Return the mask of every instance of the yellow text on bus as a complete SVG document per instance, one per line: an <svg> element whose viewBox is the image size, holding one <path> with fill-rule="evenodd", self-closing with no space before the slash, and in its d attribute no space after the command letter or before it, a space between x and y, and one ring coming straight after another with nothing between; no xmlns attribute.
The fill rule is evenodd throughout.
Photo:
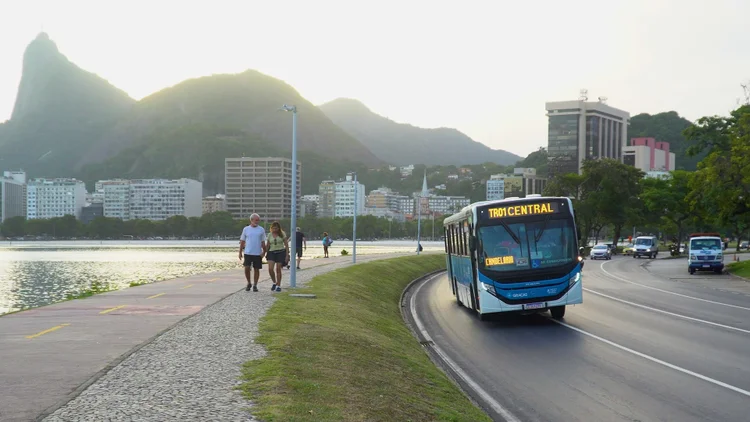
<svg viewBox="0 0 750 422"><path fill-rule="evenodd" d="M486 266L505 265L514 263L514 256L511 255L509 256L494 257L486 258L485 263Z"/></svg>
<svg viewBox="0 0 750 422"><path fill-rule="evenodd" d="M490 218L499 218L520 216L529 215L537 215L550 214L555 212L552 208L551 203L542 203L540 204L536 204L520 205L504 207L492 208L488 210Z"/></svg>

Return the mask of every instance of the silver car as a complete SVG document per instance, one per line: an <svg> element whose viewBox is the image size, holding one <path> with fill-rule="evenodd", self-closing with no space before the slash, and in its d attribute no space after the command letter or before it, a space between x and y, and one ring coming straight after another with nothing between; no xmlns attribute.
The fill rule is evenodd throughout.
<svg viewBox="0 0 750 422"><path fill-rule="evenodd" d="M599 259L603 259L610 260L612 256L610 248L606 245L596 245L591 249L590 256L591 260Z"/></svg>

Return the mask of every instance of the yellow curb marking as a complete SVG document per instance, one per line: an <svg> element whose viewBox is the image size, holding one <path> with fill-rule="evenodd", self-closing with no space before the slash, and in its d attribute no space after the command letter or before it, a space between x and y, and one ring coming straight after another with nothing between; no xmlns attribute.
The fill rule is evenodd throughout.
<svg viewBox="0 0 750 422"><path fill-rule="evenodd" d="M99 312L101 313L99 314L106 314L113 311L120 309L125 307L127 305L120 305L115 307Z"/></svg>
<svg viewBox="0 0 750 422"><path fill-rule="evenodd" d="M43 335L49 333L53 332L62 328L70 325L69 323L65 323L40 332L32 335L26 336L27 339L32 339Z"/></svg>

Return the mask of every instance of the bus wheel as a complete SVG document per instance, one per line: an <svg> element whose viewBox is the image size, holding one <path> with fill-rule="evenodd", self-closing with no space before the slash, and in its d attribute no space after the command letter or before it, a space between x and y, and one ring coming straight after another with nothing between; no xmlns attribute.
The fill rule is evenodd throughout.
<svg viewBox="0 0 750 422"><path fill-rule="evenodd" d="M550 308L550 310L551 314L554 319L562 319L565 314L566 308L563 304L563 306L558 306Z"/></svg>

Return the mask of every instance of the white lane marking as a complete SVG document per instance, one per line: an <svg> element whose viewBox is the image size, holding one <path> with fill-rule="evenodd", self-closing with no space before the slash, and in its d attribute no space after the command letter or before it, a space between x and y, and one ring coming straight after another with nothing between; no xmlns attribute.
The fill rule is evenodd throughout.
<svg viewBox="0 0 750 422"><path fill-rule="evenodd" d="M750 391L745 390L740 388L717 380L681 367L656 358L626 347L614 342L598 336L560 321L550 318L550 320L558 324L584 335L600 341L604 343L624 351L672 369L719 386L736 392L748 397L750 397Z"/></svg>
<svg viewBox="0 0 750 422"><path fill-rule="evenodd" d="M741 306L724 303L682 294L658 288L635 282L616 276L604 269L604 265L610 263L610 260L601 264L600 268L604 273L613 278L624 282L661 292L677 296L694 300L728 307L750 311L750 308Z"/></svg>
<svg viewBox="0 0 750 422"><path fill-rule="evenodd" d="M713 326L736 331L741 332L746 334L750 334L750 330L747 330L731 326L713 322L683 315L659 309L625 300L583 287L583 290L596 295L633 306L668 315Z"/></svg>
<svg viewBox="0 0 750 422"><path fill-rule="evenodd" d="M416 309L416 297L423 286L438 277L444 274L438 274L421 283L413 293L410 299L410 303L411 313L417 328L427 341L432 342L432 348L449 367L487 403L488 403L493 410L504 418L506 422L522 422L517 417L499 403L464 371L432 340L418 316Z"/></svg>

